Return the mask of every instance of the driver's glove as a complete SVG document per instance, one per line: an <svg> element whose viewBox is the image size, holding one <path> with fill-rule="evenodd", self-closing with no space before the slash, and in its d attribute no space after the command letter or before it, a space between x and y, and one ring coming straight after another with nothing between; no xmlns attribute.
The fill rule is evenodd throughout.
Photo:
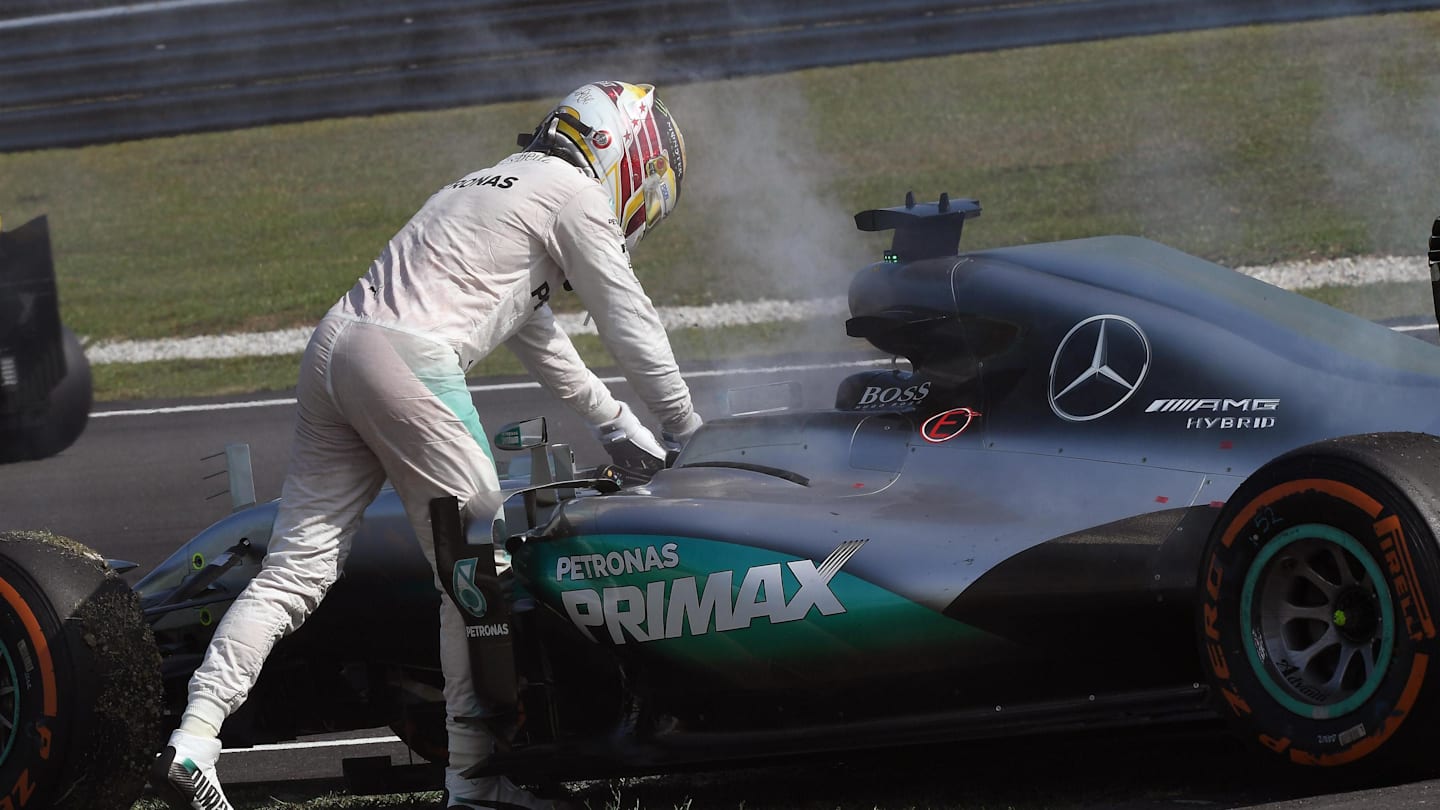
<svg viewBox="0 0 1440 810"><path fill-rule="evenodd" d="M626 482L645 482L665 466L666 452L648 429L644 427L628 405L621 400L619 416L608 421L591 427L593 432Z"/></svg>
<svg viewBox="0 0 1440 810"><path fill-rule="evenodd" d="M669 425L662 429L661 441L667 451L678 454L688 442L691 437L702 425L703 421L699 415L693 411L679 425Z"/></svg>

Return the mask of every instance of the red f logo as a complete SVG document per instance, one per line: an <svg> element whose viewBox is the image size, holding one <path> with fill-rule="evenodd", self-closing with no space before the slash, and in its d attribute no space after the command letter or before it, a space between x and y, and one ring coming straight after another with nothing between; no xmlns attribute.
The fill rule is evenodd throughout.
<svg viewBox="0 0 1440 810"><path fill-rule="evenodd" d="M943 443L965 432L975 418L982 414L970 408L961 407L949 410L932 416L923 423L920 434L928 443Z"/></svg>

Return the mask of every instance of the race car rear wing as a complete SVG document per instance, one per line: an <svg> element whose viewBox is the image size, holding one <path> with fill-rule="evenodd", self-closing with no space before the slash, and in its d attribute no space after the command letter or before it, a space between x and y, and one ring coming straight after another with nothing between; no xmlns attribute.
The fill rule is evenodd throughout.
<svg viewBox="0 0 1440 810"><path fill-rule="evenodd" d="M907 192L904 206L863 211L855 215L856 226L861 230L873 232L895 230L891 248L885 255L886 262L909 262L923 259L956 255L965 220L979 216L982 210L978 200L967 198L951 200L948 193L942 193L936 203L916 203L913 192Z"/></svg>

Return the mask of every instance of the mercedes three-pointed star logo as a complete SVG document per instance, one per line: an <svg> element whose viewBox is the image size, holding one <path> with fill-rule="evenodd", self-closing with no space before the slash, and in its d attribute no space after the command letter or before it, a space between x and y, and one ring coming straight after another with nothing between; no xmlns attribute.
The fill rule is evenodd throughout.
<svg viewBox="0 0 1440 810"><path fill-rule="evenodd" d="M1144 381L1150 365L1151 351L1146 335L1134 321L1119 315L1096 315L1078 322L1061 341L1052 360L1049 381L1049 404L1056 415L1068 421L1081 422L1097 419L1114 411L1129 399Z"/></svg>

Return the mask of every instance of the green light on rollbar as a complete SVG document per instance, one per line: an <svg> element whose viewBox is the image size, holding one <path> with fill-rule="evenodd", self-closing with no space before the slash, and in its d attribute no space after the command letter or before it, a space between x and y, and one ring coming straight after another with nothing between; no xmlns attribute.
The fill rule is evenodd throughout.
<svg viewBox="0 0 1440 810"><path fill-rule="evenodd" d="M900 259L897 252L890 250L886 250L883 255L883 261L887 263L899 263Z"/></svg>

